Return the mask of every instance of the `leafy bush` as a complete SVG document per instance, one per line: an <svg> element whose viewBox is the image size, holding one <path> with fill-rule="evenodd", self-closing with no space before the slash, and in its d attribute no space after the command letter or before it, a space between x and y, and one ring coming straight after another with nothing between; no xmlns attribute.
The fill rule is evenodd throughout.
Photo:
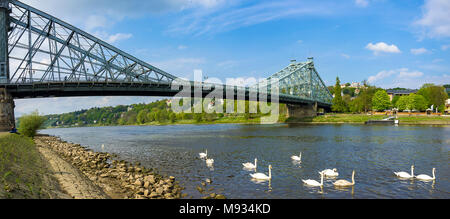
<svg viewBox="0 0 450 219"><path fill-rule="evenodd" d="M390 106L391 105L389 96L385 90L378 90L374 95L372 99L372 108L377 111L382 111L388 109Z"/></svg>
<svg viewBox="0 0 450 219"><path fill-rule="evenodd" d="M40 114L36 111L30 114L24 115L19 119L19 125L18 132L22 134L29 137L33 137L36 135L38 128L39 130L45 121L45 117L38 115Z"/></svg>

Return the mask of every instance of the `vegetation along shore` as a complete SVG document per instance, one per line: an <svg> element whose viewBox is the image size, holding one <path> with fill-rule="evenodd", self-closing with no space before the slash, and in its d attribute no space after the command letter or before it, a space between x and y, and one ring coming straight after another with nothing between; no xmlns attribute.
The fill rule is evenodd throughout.
<svg viewBox="0 0 450 219"><path fill-rule="evenodd" d="M21 135L6 133L0 135L1 160L0 173L2 177L0 193L0 198L21 198L68 199L72 198L79 199L176 199L188 196L182 192L183 188L173 176L161 176L156 169L143 167L138 163L131 163L119 159L113 154L92 151L78 144L66 142L56 137L40 135L35 136L34 139ZM213 193L207 195L203 198L226 198L222 195Z"/></svg>

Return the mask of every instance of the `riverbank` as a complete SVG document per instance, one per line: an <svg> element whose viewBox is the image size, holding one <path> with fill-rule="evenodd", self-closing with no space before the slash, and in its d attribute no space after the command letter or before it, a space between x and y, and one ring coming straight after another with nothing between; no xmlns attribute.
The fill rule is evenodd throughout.
<svg viewBox="0 0 450 219"><path fill-rule="evenodd" d="M378 115L356 114L328 114L315 117L295 118L288 118L285 123L299 123L322 124L343 124L347 123L354 124L363 124L369 120L381 120L387 117L386 115ZM450 117L444 116L399 116L398 119L400 125L450 125Z"/></svg>
<svg viewBox="0 0 450 219"><path fill-rule="evenodd" d="M182 188L173 176L165 177L158 174L155 170L142 167L139 163L133 164L122 160L118 160L116 156L106 153L94 152L78 144L69 143L55 137L41 135L35 137L34 141L49 160L53 167L62 167L71 171L66 174L61 173L58 180L64 189L74 198L102 198L125 199L171 199L183 197ZM104 196L99 192L94 191L96 186L104 192ZM77 174L76 171L71 170L70 166L79 170L81 174ZM56 163L62 163L59 158L63 159L69 165ZM84 181L84 177L89 180L92 184ZM72 180L76 185L70 185Z"/></svg>
<svg viewBox="0 0 450 219"><path fill-rule="evenodd" d="M31 138L9 133L0 133L0 199L66 199L71 198L59 184L52 171L50 165L45 157L41 155L41 154Z"/></svg>

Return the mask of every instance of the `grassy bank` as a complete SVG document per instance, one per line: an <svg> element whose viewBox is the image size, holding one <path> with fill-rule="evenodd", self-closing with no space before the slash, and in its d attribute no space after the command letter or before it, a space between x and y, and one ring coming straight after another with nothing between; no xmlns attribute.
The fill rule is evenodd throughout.
<svg viewBox="0 0 450 219"><path fill-rule="evenodd" d="M53 183L48 174L48 170L45 161L41 157L32 139L27 137L21 136L16 134L4 133L0 133L0 199L18 199L29 198L34 199L47 198L51 198L53 191L58 190L57 185Z"/></svg>
<svg viewBox="0 0 450 219"><path fill-rule="evenodd" d="M325 114L327 115L316 116L318 117L294 118L288 118L285 122L292 123L351 123L362 124L369 120L380 120L387 117L384 115L378 115L356 114ZM419 124L430 125L450 125L450 117L438 116L400 116L398 119L401 124L414 124L421 125Z"/></svg>

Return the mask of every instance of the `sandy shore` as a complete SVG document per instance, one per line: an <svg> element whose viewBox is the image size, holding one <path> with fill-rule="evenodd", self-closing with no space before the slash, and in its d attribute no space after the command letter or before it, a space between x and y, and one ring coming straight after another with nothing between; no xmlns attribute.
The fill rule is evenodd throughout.
<svg viewBox="0 0 450 219"><path fill-rule="evenodd" d="M54 177L58 180L61 188L71 197L77 199L106 199L110 198L117 199L172 199L184 197L186 195L181 192L184 188L180 187L174 176L164 177L156 173L151 169L147 169L139 164L134 164L121 160L116 159L112 154L104 153L94 152L79 145L66 142L56 137L42 135L34 137L34 141L43 158L47 160Z"/></svg>

